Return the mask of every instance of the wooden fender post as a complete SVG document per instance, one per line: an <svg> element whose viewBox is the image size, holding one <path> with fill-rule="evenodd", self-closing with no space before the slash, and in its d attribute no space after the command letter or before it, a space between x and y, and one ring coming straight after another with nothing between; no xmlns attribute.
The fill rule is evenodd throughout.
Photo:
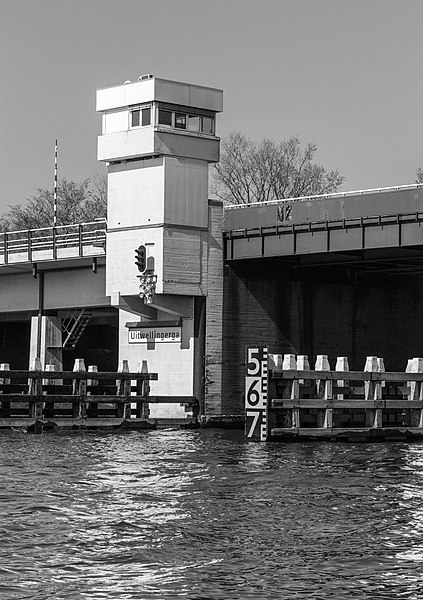
<svg viewBox="0 0 423 600"><path fill-rule="evenodd" d="M117 388L117 395L126 399L125 403L116 403L116 416L119 418L129 419L131 416L130 398L131 390L131 380L116 380ZM125 373L129 373L129 365L128 360L125 359L119 362L118 372Z"/></svg>
<svg viewBox="0 0 423 600"><path fill-rule="evenodd" d="M73 394L80 397L79 399L74 401L72 410L74 418L82 419L86 419L86 397L87 379L74 379L73 382ZM83 359L75 359L73 371L76 372L86 372L85 364Z"/></svg>
<svg viewBox="0 0 423 600"><path fill-rule="evenodd" d="M288 399L295 400L299 399L299 379L294 379L292 380L288 380L288 384L284 390L283 397ZM295 354L285 354L283 357L282 370L297 370L297 362ZM291 428L300 428L300 410L298 406L293 406L291 409Z"/></svg>
<svg viewBox="0 0 423 600"><path fill-rule="evenodd" d="M369 380L365 382L365 400L372 400L376 403L382 400L382 387L380 381ZM377 407L373 409L366 409L366 426L373 428L382 428L382 409ZM367 356L364 371L366 372L375 373L379 372L378 358L374 356Z"/></svg>
<svg viewBox="0 0 423 600"><path fill-rule="evenodd" d="M268 369L271 370L275 369L280 370L282 369L283 355L281 354L268 354Z"/></svg>
<svg viewBox="0 0 423 600"><path fill-rule="evenodd" d="M298 355L297 358L297 370L309 371L310 370L310 365L308 355ZM300 379L299 382L300 386L301 384L305 385L305 384L309 385L309 382L302 379Z"/></svg>
<svg viewBox="0 0 423 600"><path fill-rule="evenodd" d="M408 398L411 402L413 400L423 402L423 382L419 381L420 382L414 381L408 383L410 390ZM419 428L423 428L423 409L419 409L417 416L413 410L411 413L411 417L410 426L418 426ZM411 362L410 372L417 373L423 373L423 358L419 357L414 357Z"/></svg>
<svg viewBox="0 0 423 600"><path fill-rule="evenodd" d="M385 368L384 359L380 357L378 357L377 360L378 367L378 371L382 373L386 372ZM382 381L381 384L381 388L386 387L386 381Z"/></svg>
<svg viewBox="0 0 423 600"><path fill-rule="evenodd" d="M45 407L44 411L45 415L45 417L50 418L54 417L54 403L48 403ZM54 379L47 379L47 378L43 380L43 386L55 386L56 384L56 380ZM47 364L45 367L45 371L51 372L55 372L56 368L55 364ZM47 390L42 393L47 394Z"/></svg>
<svg viewBox="0 0 423 600"><path fill-rule="evenodd" d="M149 379L139 380L137 383L137 395L141 396L145 399L149 396L150 388ZM148 403L144 401L136 404L136 418L148 419L150 412ZM144 360L138 364L137 372L148 374L148 365L146 360Z"/></svg>
<svg viewBox="0 0 423 600"><path fill-rule="evenodd" d="M97 418L98 416L98 403L96 402L92 403L90 402L87 407L87 412L90 417ZM91 396L93 391L92 388L98 385L98 379L87 379L87 396ZM97 373L98 369L97 365L88 365L88 373Z"/></svg>
<svg viewBox="0 0 423 600"><path fill-rule="evenodd" d="M347 372L350 370L349 367L349 362L347 357L337 357L337 361L336 363L335 370L339 372ZM337 380L337 386L340 387L348 387L349 385L349 381L345 380ZM337 399L340 400L344 400L344 395L344 393L337 394Z"/></svg>
<svg viewBox="0 0 423 600"><path fill-rule="evenodd" d="M246 367L245 390L245 402L246 418L245 422L246 430L246 438L255 441L266 441L268 437L268 351L266 347L246 348Z"/></svg>
<svg viewBox="0 0 423 600"><path fill-rule="evenodd" d="M10 402L1 402L1 413L3 417L10 417ZM4 393L3 385L4 386L10 385L10 378L0 378L0 385L2 389L0 390L0 394ZM0 371L6 371L6 372L10 370L10 364L8 363L1 363L0 366Z"/></svg>
<svg viewBox="0 0 423 600"><path fill-rule="evenodd" d="M28 394L32 395L41 396L42 394L42 382L41 377L39 373L41 371L42 367L40 359L36 357L32 359L29 371L34 371L34 376L28 379ZM42 419L43 407L43 402L38 402L33 401L29 403L29 414L30 418L38 419Z"/></svg>
<svg viewBox="0 0 423 600"><path fill-rule="evenodd" d="M322 399L330 401L333 400L333 380L317 380L317 396ZM328 429L333 427L333 408L325 408L323 414L323 423L321 417L318 420L318 425ZM316 371L330 371L330 366L327 355L317 355L316 359L315 368Z"/></svg>

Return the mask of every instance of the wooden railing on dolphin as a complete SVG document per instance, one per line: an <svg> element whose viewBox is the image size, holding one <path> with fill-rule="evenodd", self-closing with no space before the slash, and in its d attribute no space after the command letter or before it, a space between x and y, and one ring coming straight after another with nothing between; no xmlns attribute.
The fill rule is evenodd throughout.
<svg viewBox="0 0 423 600"><path fill-rule="evenodd" d="M35 426L42 430L57 427L87 428L120 426L134 428L154 428L154 423L147 421L149 414L149 405L153 403L180 403L193 408L194 416L198 404L196 398L151 396L149 381L158 380L158 373L148 373L146 361L141 362L137 372L129 372L127 361L122 362L117 372L99 372L95 366L90 366L87 372L82 359L76 359L74 371L55 371L53 365L47 365L46 370L42 370L39 360L35 359L30 370L10 370L8 364L0 364L0 428L30 428Z"/></svg>
<svg viewBox="0 0 423 600"><path fill-rule="evenodd" d="M274 440L297 441L322 439L331 440L358 441L395 440L423 437L423 358L409 359L405 372L385 372L383 358L368 356L363 371L349 371L347 357L338 357L335 369L331 371L327 356L321 355L317 357L315 370L311 370L306 356L284 355L269 355L266 348L247 348L246 405L246 435L248 439L264 441Z"/></svg>

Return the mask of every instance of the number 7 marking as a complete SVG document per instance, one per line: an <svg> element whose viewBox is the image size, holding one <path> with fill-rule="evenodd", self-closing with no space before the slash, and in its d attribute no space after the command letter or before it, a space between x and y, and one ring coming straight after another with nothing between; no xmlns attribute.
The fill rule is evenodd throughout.
<svg viewBox="0 0 423 600"><path fill-rule="evenodd" d="M249 417L253 417L253 421L251 426L250 429L247 434L247 438L251 438L253 434L257 425L261 412L262 411L246 411L246 416Z"/></svg>

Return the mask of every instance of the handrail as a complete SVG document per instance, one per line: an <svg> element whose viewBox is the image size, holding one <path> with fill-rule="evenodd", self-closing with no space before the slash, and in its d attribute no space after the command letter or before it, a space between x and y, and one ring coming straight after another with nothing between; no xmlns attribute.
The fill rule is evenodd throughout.
<svg viewBox="0 0 423 600"><path fill-rule="evenodd" d="M14 230L1 233L5 233L9 235L14 234L18 234L20 233L25 234L29 231L33 232L44 231L51 231L54 229L58 230L61 229L76 227L82 226L83 227L91 225L96 225L99 230L101 230L101 225L105 225L104 230L106 230L107 226L107 222L107 219L98 220L81 223L63 225L59 225L55 227L51 226L47 227L36 228L19 230Z"/></svg>
<svg viewBox="0 0 423 600"><path fill-rule="evenodd" d="M81 257L85 255L84 249L90 246L105 246L107 227L106 219L78 224L62 225L55 227L46 227L35 229L21 230L5 232L0 237L0 252L3 256L3 263L8 264L12 258L13 262L31 261L36 260L35 253L42 251L51 251L53 260L58 259L58 250L63 249L75 248L76 254ZM90 252L97 254L102 251L97 249ZM25 254L21 259L18 254Z"/></svg>

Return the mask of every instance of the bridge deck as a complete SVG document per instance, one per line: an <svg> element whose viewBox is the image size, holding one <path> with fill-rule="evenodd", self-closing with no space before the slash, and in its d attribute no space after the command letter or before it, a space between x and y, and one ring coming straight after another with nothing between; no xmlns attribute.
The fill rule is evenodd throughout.
<svg viewBox="0 0 423 600"><path fill-rule="evenodd" d="M415 185L377 191L371 190L347 194L337 194L328 196L276 202L227 209L225 215L225 243L226 259L231 260L274 257L288 257L345 253L358 257L357 252L381 249L415 248L423 245L423 186Z"/></svg>

